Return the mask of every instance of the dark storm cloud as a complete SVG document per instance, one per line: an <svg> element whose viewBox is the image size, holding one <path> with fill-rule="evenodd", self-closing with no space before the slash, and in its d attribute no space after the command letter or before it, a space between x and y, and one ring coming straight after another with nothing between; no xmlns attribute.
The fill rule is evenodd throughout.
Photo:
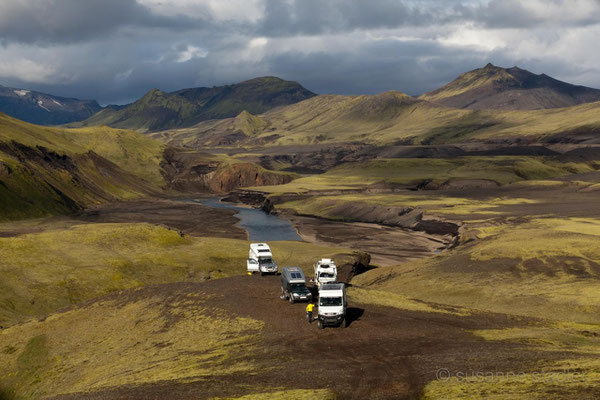
<svg viewBox="0 0 600 400"><path fill-rule="evenodd" d="M142 5L133 0L34 0L26 1L0 1L0 37L2 42L40 43L42 44L79 42L111 34L120 28L129 26L162 28L172 30L191 29L201 27L206 21L192 19L185 16L167 17L153 14L149 8Z"/></svg>
<svg viewBox="0 0 600 400"><path fill-rule="evenodd" d="M490 62L504 67L516 65L578 84L600 87L599 57L594 50L600 29L600 0L528 0L320 0L197 0L49 0L0 0L0 84L73 97L98 99L102 104L131 102L153 87L168 91L186 87L221 85L263 75L274 75L298 81L315 92L351 94L374 93L387 90L400 90L414 95L439 87L462 73Z"/></svg>
<svg viewBox="0 0 600 400"><path fill-rule="evenodd" d="M518 0L491 0L489 3L456 8L458 14L465 20L472 21L477 24L491 28L524 28L529 29L539 26L551 26L557 29L572 27L580 27L597 24L600 18L600 1L594 0L597 4L585 12L575 13L581 5L578 0L545 0L542 4ZM552 9L556 10L553 16Z"/></svg>
<svg viewBox="0 0 600 400"><path fill-rule="evenodd" d="M265 9L265 16L258 30L262 34L268 35L316 34L327 32L336 32L368 28L389 28L407 25L419 25L435 19L435 9L431 9L426 12L415 6L411 7L402 1L394 0L372 0L367 2L359 0L334 0L330 1L314 0L297 0L289 2L274 0L268 0Z"/></svg>
<svg viewBox="0 0 600 400"><path fill-rule="evenodd" d="M412 95L417 95L440 86L455 78L457 71L466 71L474 65L482 65L487 62L486 54L469 50L444 46L428 41L416 41L402 42L391 40L383 40L360 49L359 56L342 52L314 53L310 54L288 53L268 58L270 70L289 79L298 79L310 89L323 93L352 94L373 94L390 90L397 90ZM322 74L325 69L328 74Z"/></svg>

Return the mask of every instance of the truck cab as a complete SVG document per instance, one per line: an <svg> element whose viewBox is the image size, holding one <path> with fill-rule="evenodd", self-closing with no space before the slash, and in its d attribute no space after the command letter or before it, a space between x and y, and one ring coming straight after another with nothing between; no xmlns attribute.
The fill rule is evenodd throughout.
<svg viewBox="0 0 600 400"><path fill-rule="evenodd" d="M337 268L335 262L331 259L325 259L325 258L318 261L314 266L314 281L319 288L323 284L329 283L333 283L337 281Z"/></svg>
<svg viewBox="0 0 600 400"><path fill-rule="evenodd" d="M346 309L347 307L345 285L342 283L327 283L320 286L319 291L318 312L317 316L319 329L322 329L326 326L339 326L346 327Z"/></svg>
<svg viewBox="0 0 600 400"><path fill-rule="evenodd" d="M270 247L265 243L254 243L250 245L249 256L247 262L247 270L249 273L260 272L261 276L267 273L277 274L278 270L277 265L273 259Z"/></svg>
<svg viewBox="0 0 600 400"><path fill-rule="evenodd" d="M281 275L281 284L282 298L287 300L292 304L297 301L312 301L312 294L306 285L306 279L301 268L299 267L283 267Z"/></svg>

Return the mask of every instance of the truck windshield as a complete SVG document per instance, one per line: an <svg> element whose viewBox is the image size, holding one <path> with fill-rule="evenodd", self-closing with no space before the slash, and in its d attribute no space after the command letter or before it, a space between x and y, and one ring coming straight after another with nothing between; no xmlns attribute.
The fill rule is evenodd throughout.
<svg viewBox="0 0 600 400"><path fill-rule="evenodd" d="M340 297L320 297L319 301L319 305L322 306L341 306L342 304L342 298Z"/></svg>
<svg viewBox="0 0 600 400"><path fill-rule="evenodd" d="M259 258L259 263L262 264L268 264L272 263L272 259L270 258Z"/></svg>
<svg viewBox="0 0 600 400"><path fill-rule="evenodd" d="M290 286L292 291L300 292L305 291L307 290L306 285L302 283L291 283Z"/></svg>
<svg viewBox="0 0 600 400"><path fill-rule="evenodd" d="M322 278L333 278L334 276L333 274L329 273L321 273L319 276Z"/></svg>

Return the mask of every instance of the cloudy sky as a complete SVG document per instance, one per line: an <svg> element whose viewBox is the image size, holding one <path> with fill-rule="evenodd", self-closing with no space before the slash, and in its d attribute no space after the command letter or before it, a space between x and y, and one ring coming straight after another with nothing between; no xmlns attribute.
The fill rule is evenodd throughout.
<svg viewBox="0 0 600 400"><path fill-rule="evenodd" d="M96 99L103 104L131 102L153 87L168 91L189 87L229 84L258 76L273 75L297 81L316 93L367 94L394 89L414 95L439 87L463 72L491 63L506 67L517 65L536 73L544 73L568 82L600 88L600 0L224 0L0 0L0 84L72 97Z"/></svg>

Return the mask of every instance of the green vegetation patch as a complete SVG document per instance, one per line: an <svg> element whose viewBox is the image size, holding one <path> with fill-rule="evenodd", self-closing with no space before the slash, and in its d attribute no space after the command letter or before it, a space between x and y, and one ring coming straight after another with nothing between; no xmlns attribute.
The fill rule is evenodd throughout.
<svg viewBox="0 0 600 400"><path fill-rule="evenodd" d="M106 128L92 128L69 130L36 126L2 115L0 121L0 221L42 217L73 212L84 206L108 201L134 198L160 192L165 184L160 165L164 149L164 145L139 133Z"/></svg>
<svg viewBox="0 0 600 400"><path fill-rule="evenodd" d="M86 149L92 151L116 164L124 170L149 182L159 187L165 186L165 182L160 165L165 147L160 141L152 139L138 132L108 128L109 127L94 127L64 130L61 133L65 138Z"/></svg>
<svg viewBox="0 0 600 400"><path fill-rule="evenodd" d="M138 300L134 291L132 300L107 300L50 316L43 321L32 321L3 330L0 336L0 362L0 379L12 388L20 397L33 399L62 394L94 391L124 385L135 385L168 381L191 381L209 378L227 379L227 375L250 372L254 365L246 358L260 339L263 323L252 319L239 317L223 310L204 305L206 296L201 293L179 292L165 294L141 295Z"/></svg>

